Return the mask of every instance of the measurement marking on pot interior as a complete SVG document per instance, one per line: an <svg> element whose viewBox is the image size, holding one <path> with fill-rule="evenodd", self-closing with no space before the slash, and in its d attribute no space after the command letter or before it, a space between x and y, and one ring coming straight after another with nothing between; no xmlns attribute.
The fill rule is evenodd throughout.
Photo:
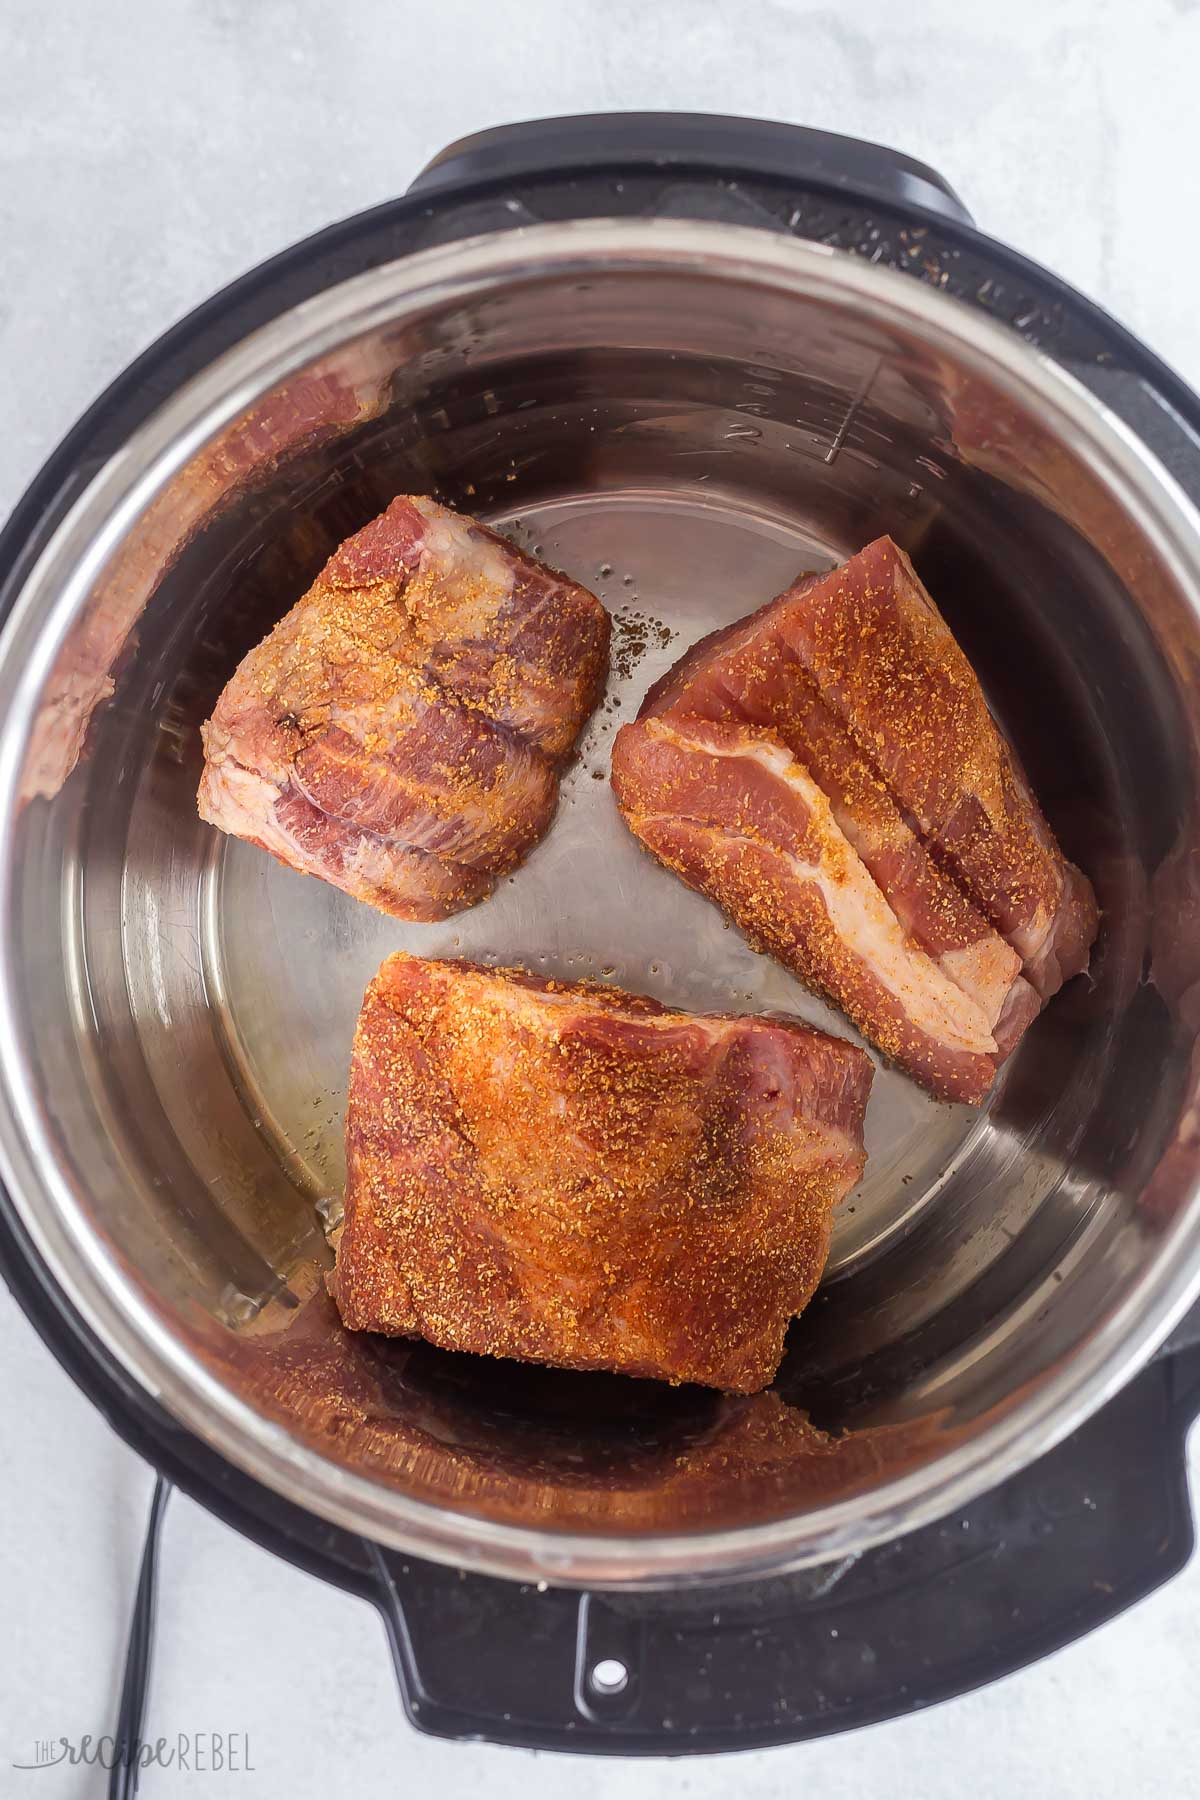
<svg viewBox="0 0 1200 1800"><path fill-rule="evenodd" d="M878 357L870 370L849 402L845 415L825 456L825 464L832 464L843 447L847 434L859 410L868 397L871 389L882 365L883 357Z"/></svg>

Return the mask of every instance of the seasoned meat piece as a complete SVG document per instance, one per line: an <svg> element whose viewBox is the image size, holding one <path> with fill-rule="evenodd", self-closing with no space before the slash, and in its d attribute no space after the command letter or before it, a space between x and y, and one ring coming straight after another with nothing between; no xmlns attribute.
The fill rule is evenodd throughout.
<svg viewBox="0 0 1200 1800"><path fill-rule="evenodd" d="M1016 756L991 715L974 672L905 554L888 538L880 538L829 576L806 578L775 604L792 649L943 864L1021 957L1026 976L1044 1000L1086 966L1099 923L1094 894L1085 876L1064 857L1034 798Z"/></svg>
<svg viewBox="0 0 1200 1800"><path fill-rule="evenodd" d="M669 715L643 719L620 732L614 752L613 783L624 815L634 832L660 860L718 903L758 947L769 951L841 1006L866 1036L943 1098L978 1101L995 1074L996 1043L984 1013L902 927L862 860L841 829L825 796L802 764L765 730Z"/></svg>
<svg viewBox="0 0 1200 1800"><path fill-rule="evenodd" d="M756 613L700 641L650 690L636 722L621 729L614 748L613 783L627 822L657 856L722 905L750 936L839 1003L872 1041L939 1096L978 1101L1047 996L1086 966L1098 919L1090 884L1060 852L1011 749L990 715L976 678L902 552L883 538L828 576L808 576ZM703 723L749 732L735 755L696 740ZM797 796L796 839L780 828L783 788ZM897 946L906 943L903 1019L896 1012ZM821 884L812 872L832 859L852 876ZM830 901L855 893L854 919ZM682 758L688 761L686 813L681 808ZM728 791L731 770L742 785Z"/></svg>
<svg viewBox="0 0 1200 1800"><path fill-rule="evenodd" d="M802 663L790 652L786 632L779 629L782 604L775 602L758 613L701 641L652 689L641 709L640 718L670 714L743 723L769 729L805 767L829 800L834 819L882 891L901 925L951 979L975 1000L992 1024L1001 1017L1022 961L934 859L893 798L884 780L822 697Z"/></svg>
<svg viewBox="0 0 1200 1800"><path fill-rule="evenodd" d="M601 692L607 665L609 618L594 595L529 559L491 531L426 499L403 496L337 551L309 592L240 665L204 729L206 764L198 801L203 818L391 913L411 919L438 919L478 901L542 837L555 809L559 769Z"/></svg>
<svg viewBox="0 0 1200 1800"><path fill-rule="evenodd" d="M367 991L354 1045L348 1110L346 1211L332 1288L345 1324L354 1329L419 1336L448 1348L752 1392L772 1380L788 1323L812 1295L826 1259L833 1209L863 1170L862 1124L873 1071L862 1050L782 1018L699 1017L669 1011L652 1000L595 985L546 983L523 972L395 955Z"/></svg>

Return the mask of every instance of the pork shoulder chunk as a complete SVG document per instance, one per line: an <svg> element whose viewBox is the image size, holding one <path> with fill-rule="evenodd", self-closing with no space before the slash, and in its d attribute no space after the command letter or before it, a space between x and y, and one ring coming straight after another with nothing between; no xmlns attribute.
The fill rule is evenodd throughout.
<svg viewBox="0 0 1200 1800"><path fill-rule="evenodd" d="M787 1325L812 1296L827 1257L833 1208L858 1181L865 1163L861 1129L873 1071L868 1056L849 1044L781 1018L693 1016L606 986L539 981L525 972L394 955L368 989L354 1044L348 1111L345 1221L331 1287L349 1328L423 1337L446 1348L750 1392L768 1385L780 1360Z"/></svg>
<svg viewBox="0 0 1200 1800"><path fill-rule="evenodd" d="M241 663L203 730L206 763L198 797L202 818L385 911L415 921L441 918L478 902L543 836L555 811L560 770L602 689L607 669L609 617L587 590L536 563L494 532L423 497L403 496L338 549L307 594Z"/></svg>

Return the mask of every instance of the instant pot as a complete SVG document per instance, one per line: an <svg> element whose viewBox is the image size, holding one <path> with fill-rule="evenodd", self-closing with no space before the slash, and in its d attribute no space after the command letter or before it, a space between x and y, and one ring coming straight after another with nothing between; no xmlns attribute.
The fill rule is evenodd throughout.
<svg viewBox="0 0 1200 1800"><path fill-rule="evenodd" d="M939 175L892 151L791 127L720 118L615 115L502 128L451 147L396 201L326 230L247 275L170 331L103 395L46 463L0 537L0 1255L9 1286L43 1338L124 1438L163 1474L250 1537L379 1607L411 1720L426 1731L558 1749L669 1754L782 1743L894 1715L991 1679L1090 1629L1179 1569L1192 1547L1183 1440L1200 1400L1200 985L1200 401L1132 336L1054 277L981 234ZM364 984L389 949L522 960L543 973L613 979L684 1006L775 1008L848 1029L640 853L617 821L605 777L611 733L687 641L886 530L905 547L976 665L1066 851L1094 880L1104 916L1091 976L1067 987L1028 1034L984 1110L938 1106L885 1068L868 1119L869 1174L840 1215L828 1275L767 1394L739 1397L472 1358L343 1332L324 1290L342 1178L340 1127L351 1032ZM428 492L489 520L602 595L615 620L614 674L544 845L486 905L437 926L402 926L207 829L195 815L201 724L239 659L308 585L335 545L403 491Z"/></svg>

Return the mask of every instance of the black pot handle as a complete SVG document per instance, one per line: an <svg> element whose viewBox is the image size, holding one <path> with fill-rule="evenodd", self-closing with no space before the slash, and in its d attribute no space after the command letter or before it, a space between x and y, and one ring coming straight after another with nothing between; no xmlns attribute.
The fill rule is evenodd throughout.
<svg viewBox="0 0 1200 1800"><path fill-rule="evenodd" d="M455 186L486 180L516 181L545 172L641 166L704 168L735 179L739 174L778 176L828 184L860 198L919 206L969 226L972 218L950 185L930 167L892 149L837 134L783 123L695 113L608 113L551 118L503 126L470 135L446 147L423 170L409 188L409 194L439 194Z"/></svg>
<svg viewBox="0 0 1200 1800"><path fill-rule="evenodd" d="M1200 1406L1200 1344L1155 1362L1071 1438L1027 1469L952 1517L843 1562L749 1585L665 1594L585 1593L517 1584L411 1560L368 1546L407 1712L416 1727L432 1734L595 1753L675 1754L744 1748L810 1738L901 1714L985 1683L1073 1640L1139 1599L1183 1566L1194 1541L1183 1458L1186 1431Z"/></svg>

